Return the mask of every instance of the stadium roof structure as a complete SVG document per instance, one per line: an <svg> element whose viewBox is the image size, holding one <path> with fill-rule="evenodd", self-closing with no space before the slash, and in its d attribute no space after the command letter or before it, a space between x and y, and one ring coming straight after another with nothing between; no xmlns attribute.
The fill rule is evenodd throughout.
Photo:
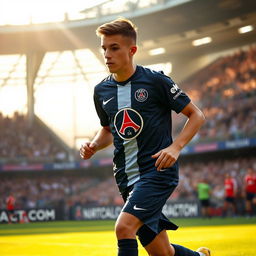
<svg viewBox="0 0 256 256"><path fill-rule="evenodd" d="M237 31L239 27L250 25L256 27L256 0L187 0L179 1L167 0L163 1L157 0L156 4L143 9L139 8L132 4L126 12L111 14L107 16L98 16L94 18L87 18L83 20L67 21L60 23L34 24L23 26L4 26L0 27L0 54L4 54L38 52L42 52L88 48L95 52L99 52L99 44L98 39L95 35L95 30L98 25L117 17L122 16L129 18L139 27L139 45L141 49L138 54L137 61L143 64L152 64L152 56L147 52L154 48L165 48L165 55L154 56L154 61L177 60L221 51L229 48L236 47L246 44L255 43L256 31L241 35ZM197 48L192 45L193 40L205 37L211 37L214 42ZM84 10L85 13L92 10ZM96 7L100 10L101 5Z"/></svg>

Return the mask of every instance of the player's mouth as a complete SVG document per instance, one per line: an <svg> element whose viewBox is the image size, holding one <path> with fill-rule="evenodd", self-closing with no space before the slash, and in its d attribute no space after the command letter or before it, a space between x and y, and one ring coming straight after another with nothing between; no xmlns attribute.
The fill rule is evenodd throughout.
<svg viewBox="0 0 256 256"><path fill-rule="evenodd" d="M107 62L106 65L109 66L113 66L115 64L111 62Z"/></svg>

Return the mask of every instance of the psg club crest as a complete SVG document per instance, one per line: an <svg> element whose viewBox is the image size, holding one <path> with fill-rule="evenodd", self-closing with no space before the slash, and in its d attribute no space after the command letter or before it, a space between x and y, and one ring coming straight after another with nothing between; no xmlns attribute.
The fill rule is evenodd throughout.
<svg viewBox="0 0 256 256"><path fill-rule="evenodd" d="M135 95L135 99L140 102L142 102L146 101L148 97L148 93L146 89L141 88L137 90L136 89Z"/></svg>
<svg viewBox="0 0 256 256"><path fill-rule="evenodd" d="M138 112L133 109L129 108L125 108L120 110L116 113L114 120L114 125L117 132L120 137L125 140L131 140L137 137L140 133L143 127L143 120L141 116Z"/></svg>

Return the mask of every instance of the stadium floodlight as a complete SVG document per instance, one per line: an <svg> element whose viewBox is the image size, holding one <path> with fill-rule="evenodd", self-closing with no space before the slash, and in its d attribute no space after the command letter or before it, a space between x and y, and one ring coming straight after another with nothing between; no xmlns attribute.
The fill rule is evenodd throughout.
<svg viewBox="0 0 256 256"><path fill-rule="evenodd" d="M149 50L149 55L153 56L163 54L166 52L165 48L161 47L159 48L157 48Z"/></svg>
<svg viewBox="0 0 256 256"><path fill-rule="evenodd" d="M254 29L252 25L248 25L246 26L241 27L238 29L238 33L242 34L245 33L250 32Z"/></svg>
<svg viewBox="0 0 256 256"><path fill-rule="evenodd" d="M212 43L212 38L210 37L205 37L203 38L197 39L192 41L192 45L194 46L198 46L210 43L211 41Z"/></svg>

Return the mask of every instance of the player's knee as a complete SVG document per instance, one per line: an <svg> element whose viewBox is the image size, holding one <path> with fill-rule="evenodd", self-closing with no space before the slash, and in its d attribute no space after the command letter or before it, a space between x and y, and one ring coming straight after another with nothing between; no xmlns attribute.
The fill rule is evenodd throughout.
<svg viewBox="0 0 256 256"><path fill-rule="evenodd" d="M137 237L136 236L136 232L131 226L126 223L120 222L118 222L115 227L115 232L118 239L131 238Z"/></svg>

